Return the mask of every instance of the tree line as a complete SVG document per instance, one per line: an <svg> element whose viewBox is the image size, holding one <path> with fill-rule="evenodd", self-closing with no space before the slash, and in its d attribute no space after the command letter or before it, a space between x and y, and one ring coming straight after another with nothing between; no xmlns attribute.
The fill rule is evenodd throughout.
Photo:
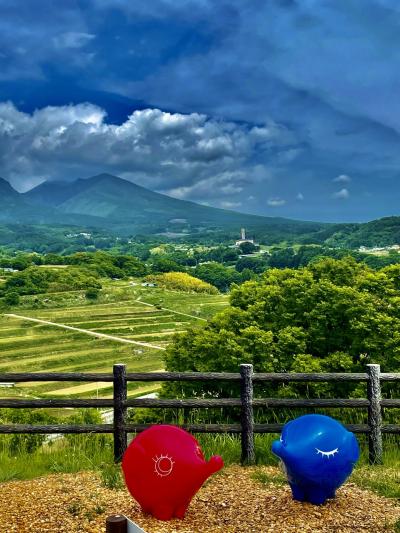
<svg viewBox="0 0 400 533"><path fill-rule="evenodd" d="M392 265L377 271L348 257L340 260L324 258L299 269L268 269L256 280L251 280L233 288L230 294L230 306L212 317L204 326L197 325L186 332L178 335L167 349L165 358L166 370L178 372L237 372L241 363L252 363L256 372L364 372L367 363L380 363L384 372L400 371L400 265ZM365 384L348 383L285 384L264 384L256 386L256 394L263 397L365 397ZM172 382L163 385L163 397L223 397L238 396L239 392L236 385L213 382L198 383L190 382L176 384ZM386 384L385 394L400 394L399 385ZM220 410L212 416L209 411L206 416L224 420L225 413Z"/></svg>

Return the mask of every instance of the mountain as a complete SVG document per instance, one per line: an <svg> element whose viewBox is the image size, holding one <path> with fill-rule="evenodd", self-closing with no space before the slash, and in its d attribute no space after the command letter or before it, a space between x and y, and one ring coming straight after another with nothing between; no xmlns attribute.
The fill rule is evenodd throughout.
<svg viewBox="0 0 400 533"><path fill-rule="evenodd" d="M253 220L259 222L265 221L264 217L242 214L204 206L191 202L176 199L152 191L120 178L107 174L101 174L90 178L78 180L74 182L45 182L24 195L32 202L58 208L60 212L95 216L103 218L113 222L122 222L131 221L139 225L157 222L167 223L171 220L176 219L186 220L188 222L204 223L217 222L222 224L228 220L234 219Z"/></svg>
<svg viewBox="0 0 400 533"><path fill-rule="evenodd" d="M254 235L263 242L273 244L281 242L310 244L314 243L346 248L356 248L360 246L382 246L400 243L400 217L390 217L362 224L333 224L299 221L276 217L264 217L215 208L169 197L108 174L101 174L90 178L67 182L47 181L26 193L21 194L14 190L6 180L0 178L0 225L13 224L13 229L8 228L6 233L15 232L18 224L24 234L28 227L42 225L46 225L50 228L81 227L80 232L86 229L104 231L110 234L124 236L139 234L165 234L169 237L190 234L191 239L216 242L237 237L241 227L245 227L250 235Z"/></svg>
<svg viewBox="0 0 400 533"><path fill-rule="evenodd" d="M7 181L0 177L0 200L7 197L18 196L17 190L16 192Z"/></svg>
<svg viewBox="0 0 400 533"><path fill-rule="evenodd" d="M39 205L31 200L27 194L20 194L5 180L0 177L0 224L49 224L82 225L101 226L101 222L95 217L67 214L69 213L63 213L49 204L45 204Z"/></svg>
<svg viewBox="0 0 400 533"><path fill-rule="evenodd" d="M21 223L32 221L36 218L39 223L41 218L43 218L34 207L29 204L23 197L23 196L13 189L9 183L0 177L0 223L8 222Z"/></svg>
<svg viewBox="0 0 400 533"><path fill-rule="evenodd" d="M239 226L256 227L274 224L297 224L309 231L320 229L326 226L322 224L292 221L285 219L251 215L200 205L193 202L180 200L152 191L128 181L108 174L101 174L96 176L71 182L44 182L24 195L29 202L55 208L61 213L97 217L104 227L114 226L120 229L134 229L149 233L167 231L191 231L195 228L213 229L234 226L237 233Z"/></svg>

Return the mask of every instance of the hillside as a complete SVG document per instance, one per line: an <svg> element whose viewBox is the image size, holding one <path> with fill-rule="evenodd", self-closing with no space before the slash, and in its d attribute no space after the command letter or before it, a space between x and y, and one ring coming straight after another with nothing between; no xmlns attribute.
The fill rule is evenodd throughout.
<svg viewBox="0 0 400 533"><path fill-rule="evenodd" d="M69 213L64 213L49 204L43 204L39 205L31 201L28 195L19 193L5 180L0 177L0 224L39 225L46 225L62 224L70 226L82 224L86 226L101 227L101 223L96 217L92 217L88 215L83 216Z"/></svg>
<svg viewBox="0 0 400 533"><path fill-rule="evenodd" d="M283 242L310 244L317 243L337 247L356 248L362 245L371 246L384 246L400 243L400 217L390 217L366 223L334 224L301 221L275 217L265 217L210 207L166 196L109 174L101 174L90 178L67 182L48 181L21 195L11 187L8 182L0 178L0 224L12 224L14 228L1 228L0 234L7 235L6 241L11 242L16 240L9 234L18 231L18 225L26 225L20 232L25 234L27 225L48 225L51 232L58 227L80 227L80 231L106 231L112 235L131 236L137 234L162 234L194 240L208 240L221 242L234 239L238 236L240 227L244 227L261 242L272 244Z"/></svg>
<svg viewBox="0 0 400 533"><path fill-rule="evenodd" d="M35 209L16 191L12 188L8 182L1 178L0 179L0 223L9 222L19 223L33 221L37 216L37 221L44 216L39 214L37 209Z"/></svg>
<svg viewBox="0 0 400 533"><path fill-rule="evenodd" d="M170 231L179 232L191 232L196 228L202 227L208 229L234 227L237 234L239 226L256 227L271 225L298 224L302 231L314 231L326 225L320 224L292 221L284 219L245 214L211 207L173 198L150 190L109 174L100 175L85 179L80 179L74 182L45 182L24 195L31 203L52 207L65 214L75 214L96 217L102 220L97 223L107 227L115 226L121 229L135 229L148 233Z"/></svg>
<svg viewBox="0 0 400 533"><path fill-rule="evenodd" d="M400 217L391 216L361 224L346 224L338 225L335 229L336 231L327 239L326 243L334 246L338 246L355 249L361 246L376 247L389 246L395 244L400 244Z"/></svg>

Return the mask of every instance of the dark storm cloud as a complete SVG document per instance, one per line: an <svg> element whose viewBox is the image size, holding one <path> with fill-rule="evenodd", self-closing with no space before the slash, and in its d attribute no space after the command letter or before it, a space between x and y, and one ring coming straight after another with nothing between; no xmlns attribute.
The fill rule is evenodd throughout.
<svg viewBox="0 0 400 533"><path fill-rule="evenodd" d="M105 109L110 116L101 118L99 131L77 119L74 124L67 123L63 137L68 137L67 162L54 159L49 149L20 151L23 145L17 143L12 153L17 165L1 163L0 174L19 183L44 177L78 177L104 168L182 197L259 212L318 219L363 219L396 213L399 199L398 170L400 163L400 101L397 96L400 84L400 6L396 0L274 0L237 0L214 2L203 0L156 0L149 2L129 0L92 0L85 2L29 2L0 0L0 100L12 100L25 114L49 104L61 108L53 114L66 117L63 105L88 101ZM125 126L135 109L158 108L183 117L183 130L167 148L176 152L176 161L170 163L159 148L153 161L127 156L127 139L117 142L110 133L113 125ZM207 146L207 138L181 152L177 140L191 139L193 132L189 117L205 114L205 124L220 125L223 138ZM103 150L103 159L82 153L83 148L100 141L112 144L112 150ZM153 140L152 155L159 136L149 128ZM270 132L257 140L257 128Z"/></svg>
<svg viewBox="0 0 400 533"><path fill-rule="evenodd" d="M88 29L83 13L76 9L77 1L58 3L48 0L33 1L29 2L6 0L0 0L0 80L31 79L46 79L49 70L60 68L65 69L80 69L94 57L87 47L94 36ZM72 47L74 54L70 53Z"/></svg>

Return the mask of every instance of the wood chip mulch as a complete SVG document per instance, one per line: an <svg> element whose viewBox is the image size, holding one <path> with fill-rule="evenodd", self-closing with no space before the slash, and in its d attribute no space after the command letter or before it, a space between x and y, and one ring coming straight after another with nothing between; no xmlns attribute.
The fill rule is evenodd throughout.
<svg viewBox="0 0 400 533"><path fill-rule="evenodd" d="M92 472L74 474L52 475L29 481L16 481L0 484L0 533L101 533L105 532L105 518L112 514L124 514L133 520L148 533L337 533L357 533L366 532L375 533L395 531L394 523L400 519L400 508L395 501L383 498L369 491L363 490L351 483L346 484L337 492L337 498L320 507L293 501L288 486L261 483L251 477L255 470L276 477L276 470L272 467L242 468L238 466L230 466L211 478L195 497L184 520L175 520L168 522L160 522L142 513L137 505L125 490L112 490L104 488L97 474Z"/></svg>

